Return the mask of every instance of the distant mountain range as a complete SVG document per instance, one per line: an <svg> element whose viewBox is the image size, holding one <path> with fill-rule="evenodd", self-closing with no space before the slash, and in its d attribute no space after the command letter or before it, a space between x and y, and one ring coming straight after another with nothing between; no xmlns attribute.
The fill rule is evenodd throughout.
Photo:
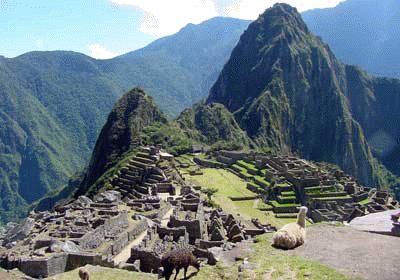
<svg viewBox="0 0 400 280"><path fill-rule="evenodd" d="M145 48L110 60L97 60L78 53L58 51L54 52L32 52L12 59L0 57L0 191L0 220L8 221L16 218L24 212L31 203L65 184L73 173L83 168L87 163L99 132L105 121L108 113L119 96L130 89L138 85L150 90L157 103L170 116L174 116L206 95L237 41L249 22L230 18L215 18L198 25L188 25L176 34L156 41Z"/></svg>
<svg viewBox="0 0 400 280"><path fill-rule="evenodd" d="M337 56L347 64L357 65L361 67L371 74L379 76L400 77L400 57L398 53L400 46L400 9L400 1L396 0L348 0L333 8L312 10L303 13L302 16L310 29L313 33L322 37L323 41L329 45Z"/></svg>

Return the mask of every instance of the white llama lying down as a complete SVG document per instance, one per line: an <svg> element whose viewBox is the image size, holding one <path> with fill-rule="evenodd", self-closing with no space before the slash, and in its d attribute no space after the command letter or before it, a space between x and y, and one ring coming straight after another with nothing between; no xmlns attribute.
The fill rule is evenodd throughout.
<svg viewBox="0 0 400 280"><path fill-rule="evenodd" d="M306 236L306 219L307 207L301 206L297 218L297 222L288 224L283 227L276 232L273 236L272 241L272 245L284 249L292 249L303 244L304 244Z"/></svg>

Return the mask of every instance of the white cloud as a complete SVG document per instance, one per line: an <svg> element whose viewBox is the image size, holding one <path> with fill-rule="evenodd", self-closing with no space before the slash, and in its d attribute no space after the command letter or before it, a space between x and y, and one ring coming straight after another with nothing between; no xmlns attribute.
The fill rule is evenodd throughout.
<svg viewBox="0 0 400 280"><path fill-rule="evenodd" d="M299 11L304 11L310 9L332 7L345 0L283 0L279 1L273 0L110 0L114 5L125 6L129 6L142 11L143 15L140 31L151 34L157 37L173 34L188 23L192 23L196 24L213 17L218 16L227 16L245 19L255 19L268 8L278 2L285 2L293 6L297 7Z"/></svg>
<svg viewBox="0 0 400 280"><path fill-rule="evenodd" d="M36 40L35 44L38 50L42 50L44 47L44 43L42 39L37 39L39 40Z"/></svg>
<svg viewBox="0 0 400 280"><path fill-rule="evenodd" d="M95 44L97 43L93 44L90 44L88 47L89 51L89 55L94 58L99 59L109 59L115 57L119 55L119 53L112 52L108 50L99 44Z"/></svg>
<svg viewBox="0 0 400 280"><path fill-rule="evenodd" d="M212 17L218 16L218 14L213 0L111 0L113 4L129 6L142 10L144 14L142 20L140 31L151 34L157 37L173 34L188 23L199 23Z"/></svg>

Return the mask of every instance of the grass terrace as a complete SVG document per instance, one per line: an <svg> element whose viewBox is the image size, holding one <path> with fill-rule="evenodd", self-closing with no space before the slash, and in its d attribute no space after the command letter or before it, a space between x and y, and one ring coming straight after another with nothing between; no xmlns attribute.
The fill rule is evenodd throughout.
<svg viewBox="0 0 400 280"><path fill-rule="evenodd" d="M254 174L255 175L259 173L259 169L253 164L247 162L243 160L238 160L236 164L246 169L250 174Z"/></svg>
<svg viewBox="0 0 400 280"><path fill-rule="evenodd" d="M239 213L243 217L249 220L253 218L257 218L264 223L270 223L279 227L289 222L288 219L278 219L274 217L271 212L260 211L259 209L267 208L269 207L259 200L233 201L228 197L245 197L254 196L254 193L246 188L247 182L234 174L224 169L217 169L207 168L203 170L204 174L202 175L191 176L188 174L184 174L187 182L207 188L217 188L218 192L213 196L213 200L218 204L226 211L235 215Z"/></svg>
<svg viewBox="0 0 400 280"><path fill-rule="evenodd" d="M359 205L365 205L371 202L372 201L368 198L365 199L357 203L361 204Z"/></svg>

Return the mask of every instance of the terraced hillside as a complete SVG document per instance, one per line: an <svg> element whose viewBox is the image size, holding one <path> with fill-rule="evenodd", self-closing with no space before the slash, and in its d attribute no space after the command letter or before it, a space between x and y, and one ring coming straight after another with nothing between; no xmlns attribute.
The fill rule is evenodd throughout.
<svg viewBox="0 0 400 280"><path fill-rule="evenodd" d="M251 152L238 152L220 151L207 155L196 155L188 162L188 155L178 158L179 165L186 174L185 178L190 182L206 187L211 187L219 190L215 195L215 199L222 207L226 207L230 210L240 209L244 212L279 226L283 223L280 219L296 218L297 208L302 205L308 206L310 210L309 218L315 222L328 221L349 221L355 217L379 211L394 209L400 205L389 193L362 186L352 177L346 174L338 168L330 165L311 162L291 156L283 156ZM195 162L199 163L204 169L195 166Z"/></svg>

